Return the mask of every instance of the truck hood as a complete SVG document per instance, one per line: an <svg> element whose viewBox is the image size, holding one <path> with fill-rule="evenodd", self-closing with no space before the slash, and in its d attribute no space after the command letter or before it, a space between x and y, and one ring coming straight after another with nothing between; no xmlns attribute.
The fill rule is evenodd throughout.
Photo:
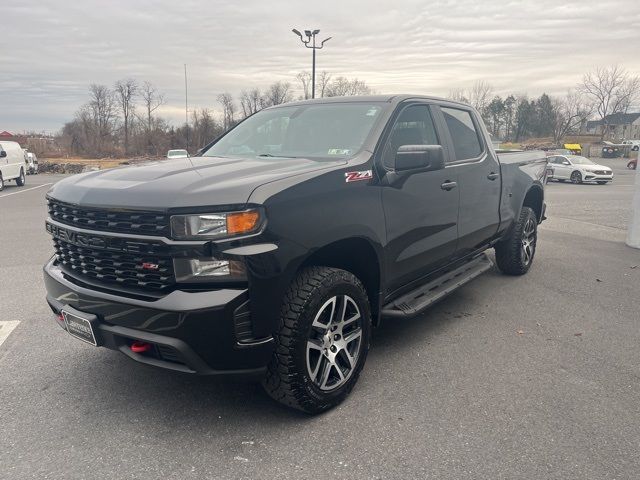
<svg viewBox="0 0 640 480"><path fill-rule="evenodd" d="M60 201L87 206L165 210L172 208L245 204L254 189L266 183L318 170L333 168L346 163L342 160L320 162L302 158L254 158L250 159L217 157L193 157L189 158L164 160L108 170L91 172L73 176L56 183L49 192L50 196Z"/></svg>

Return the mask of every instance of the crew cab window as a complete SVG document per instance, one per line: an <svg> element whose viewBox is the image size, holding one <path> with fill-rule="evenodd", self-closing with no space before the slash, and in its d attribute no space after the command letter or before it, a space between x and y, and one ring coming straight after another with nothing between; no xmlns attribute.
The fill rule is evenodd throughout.
<svg viewBox="0 0 640 480"><path fill-rule="evenodd" d="M440 145L428 105L411 105L403 110L397 119L394 125L386 145L383 156L383 162L385 166L392 167L394 163L393 160L399 148L405 145Z"/></svg>
<svg viewBox="0 0 640 480"><path fill-rule="evenodd" d="M454 149L456 160L464 160L478 157L483 152L479 136L469 111L462 110L453 108L441 107L442 111L453 142Z"/></svg>

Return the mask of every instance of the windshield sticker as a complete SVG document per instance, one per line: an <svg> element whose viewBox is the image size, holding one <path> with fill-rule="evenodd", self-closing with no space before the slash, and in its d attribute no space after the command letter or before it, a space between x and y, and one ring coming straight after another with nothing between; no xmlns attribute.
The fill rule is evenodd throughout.
<svg viewBox="0 0 640 480"><path fill-rule="evenodd" d="M351 150L349 149L341 149L333 148L328 150L328 155L349 155L351 154Z"/></svg>
<svg viewBox="0 0 640 480"><path fill-rule="evenodd" d="M345 182L347 183L365 180L368 180L372 178L372 170L363 171L345 172Z"/></svg>

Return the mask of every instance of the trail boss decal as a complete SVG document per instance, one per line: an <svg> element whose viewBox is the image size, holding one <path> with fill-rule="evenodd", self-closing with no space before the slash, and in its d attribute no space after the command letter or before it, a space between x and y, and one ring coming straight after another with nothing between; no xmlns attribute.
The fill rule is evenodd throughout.
<svg viewBox="0 0 640 480"><path fill-rule="evenodd" d="M365 180L368 180L372 178L372 170L368 170L364 171L346 172L345 175L345 182L347 183Z"/></svg>

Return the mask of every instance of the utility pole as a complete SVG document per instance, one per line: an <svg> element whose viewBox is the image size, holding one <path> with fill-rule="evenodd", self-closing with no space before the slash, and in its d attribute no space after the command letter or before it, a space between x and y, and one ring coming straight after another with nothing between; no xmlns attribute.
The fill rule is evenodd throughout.
<svg viewBox="0 0 640 480"><path fill-rule="evenodd" d="M188 151L189 145L189 130L188 107L188 96L187 73L187 66L188 65L184 64L184 69L185 91L185 114L186 136L186 148Z"/></svg>
<svg viewBox="0 0 640 480"><path fill-rule="evenodd" d="M316 50L322 49L324 47L324 43L331 39L333 37L329 37L323 40L319 46L316 45L316 35L320 33L320 30L317 29L313 30L304 30L304 38L301 32L296 29L293 29L292 32L298 36L306 48L312 49L312 97L310 98L315 98L315 87L316 65Z"/></svg>

